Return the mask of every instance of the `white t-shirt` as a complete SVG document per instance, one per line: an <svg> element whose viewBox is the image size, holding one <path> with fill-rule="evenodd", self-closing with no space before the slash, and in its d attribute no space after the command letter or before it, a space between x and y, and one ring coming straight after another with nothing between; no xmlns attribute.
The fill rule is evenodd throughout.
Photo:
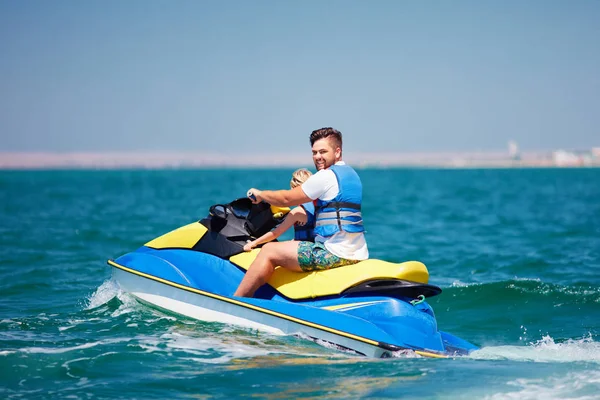
<svg viewBox="0 0 600 400"><path fill-rule="evenodd" d="M352 233L341 231L328 238L317 236L314 241L324 243L325 248L333 254L339 257L352 260L363 260L368 259L369 255L364 233ZM318 199L326 201L334 199L339 194L339 187L335 173L330 169L325 169L319 171L310 177L301 185L302 189L307 196L313 200ZM345 165L344 161L339 161L335 165Z"/></svg>

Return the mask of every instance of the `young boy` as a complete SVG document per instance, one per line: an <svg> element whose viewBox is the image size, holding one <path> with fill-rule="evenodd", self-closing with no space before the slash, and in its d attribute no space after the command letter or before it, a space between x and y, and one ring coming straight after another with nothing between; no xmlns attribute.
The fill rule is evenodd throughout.
<svg viewBox="0 0 600 400"><path fill-rule="evenodd" d="M310 202L294 208L290 211L282 223L272 231L267 233L256 239L247 243L244 247L244 251L249 251L258 245L269 242L276 239L289 229L293 224L295 231L294 240L314 242L314 225L315 221L314 214L314 204ZM311 172L302 168L297 170L292 174L292 178L290 182L290 188L292 189L304 183L312 174Z"/></svg>

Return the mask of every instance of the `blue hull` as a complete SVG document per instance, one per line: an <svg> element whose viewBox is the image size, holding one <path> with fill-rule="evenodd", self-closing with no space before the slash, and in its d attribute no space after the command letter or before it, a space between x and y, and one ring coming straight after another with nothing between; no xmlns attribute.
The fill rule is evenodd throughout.
<svg viewBox="0 0 600 400"><path fill-rule="evenodd" d="M438 331L433 309L425 301L414 305L407 299L377 295L351 294L315 299L295 300L287 299L267 284L258 290L254 298L240 298L232 295L244 276L244 271L227 260L205 253L180 249L156 249L142 247L135 251L124 255L109 263L116 269L127 273L127 281L134 276L140 280L132 291L144 291L144 281L187 293L180 301L189 302L190 296L207 299L204 303L197 301L205 308L223 314L230 314L243 319L257 321L264 325L276 328L285 333L303 333L311 337L328 341L366 355L389 356L390 352L409 349L426 356L448 356L466 354L478 348L472 344L447 333ZM371 353L363 350L363 344L382 350ZM159 292L163 289L151 289Z"/></svg>

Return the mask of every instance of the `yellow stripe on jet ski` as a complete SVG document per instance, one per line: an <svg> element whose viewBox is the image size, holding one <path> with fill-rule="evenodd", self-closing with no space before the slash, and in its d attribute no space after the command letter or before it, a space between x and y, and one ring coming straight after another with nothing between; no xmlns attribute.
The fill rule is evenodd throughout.
<svg viewBox="0 0 600 400"><path fill-rule="evenodd" d="M165 234L145 244L145 246L156 249L173 248L178 248L191 249L203 236L207 232L207 228L198 222L196 222L181 227Z"/></svg>
<svg viewBox="0 0 600 400"><path fill-rule="evenodd" d="M295 272L277 266L268 283L286 297L295 300L333 295L337 295L349 288L363 282L375 279L401 279L421 283L427 283L429 277L427 268L423 263L416 261L410 261L399 263L395 263L374 259L368 259L355 264L333 269L310 272ZM258 254L261 249L254 249L249 252L243 252L229 258L231 262L247 270Z"/></svg>
<svg viewBox="0 0 600 400"><path fill-rule="evenodd" d="M417 354L425 357L436 358L449 358L447 355L436 353L429 352L417 350L412 350Z"/></svg>

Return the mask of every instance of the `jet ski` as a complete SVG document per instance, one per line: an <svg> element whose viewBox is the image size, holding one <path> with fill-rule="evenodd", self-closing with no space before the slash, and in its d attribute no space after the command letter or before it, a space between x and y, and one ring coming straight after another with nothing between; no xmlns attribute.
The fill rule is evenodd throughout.
<svg viewBox="0 0 600 400"><path fill-rule="evenodd" d="M246 197L228 203L212 205L205 218L181 227L152 240L135 250L107 262L113 269L113 277L121 289L145 303L199 320L232 324L277 334L296 335L343 350L370 357L384 358L406 353L429 357L449 357L466 354L478 348L471 343L438 329L434 313L426 299L440 294L443 290L428 283L429 275L425 265L417 260L397 263L374 259L365 260L353 265L328 270L300 273L277 267L271 279L256 292L253 298L232 296L260 249L244 252L244 244L266 233L281 223L290 209L274 207L266 203L254 204Z"/></svg>

